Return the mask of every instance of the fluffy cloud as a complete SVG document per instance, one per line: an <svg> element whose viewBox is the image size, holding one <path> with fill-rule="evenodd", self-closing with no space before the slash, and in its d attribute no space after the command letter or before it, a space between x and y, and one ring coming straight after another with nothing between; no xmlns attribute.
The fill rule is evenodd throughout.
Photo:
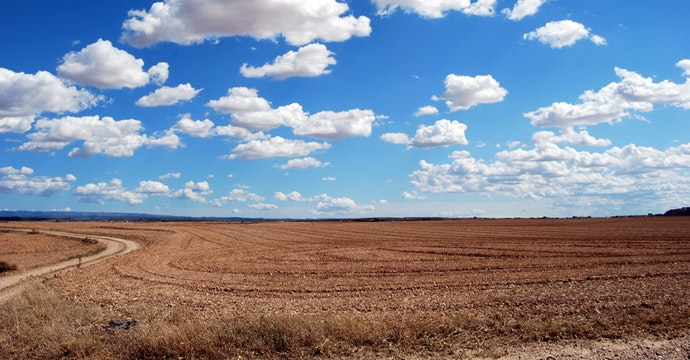
<svg viewBox="0 0 690 360"><path fill-rule="evenodd" d="M405 133L388 133L381 136L381 140L397 144L405 144L409 147L426 148L454 145L467 145L468 142L465 136L466 125L457 121L443 119L438 121L432 126L421 125L416 132L414 137L411 140Z"/></svg>
<svg viewBox="0 0 690 360"><path fill-rule="evenodd" d="M209 101L207 105L212 108L217 112L224 114L230 113L233 125L245 128L249 130L269 130L281 126L291 126L304 121L306 115L302 109L301 105L295 103L273 109L267 100L258 96L258 90L244 87L236 87L228 90L228 95L215 100Z"/></svg>
<svg viewBox="0 0 690 360"><path fill-rule="evenodd" d="M588 38L597 45L606 45L605 39L598 35L590 35L590 30L586 28L583 24L569 20L549 22L544 26L523 35L523 38L527 40L537 40L544 44L546 44L553 48L560 48L574 45L579 40Z"/></svg>
<svg viewBox="0 0 690 360"><path fill-rule="evenodd" d="M213 205L219 207L231 202L249 202L247 201L260 202L266 199L265 197L249 192L248 192L243 189L233 189L227 195L217 199L212 200L211 203Z"/></svg>
<svg viewBox="0 0 690 360"><path fill-rule="evenodd" d="M248 205L248 207L256 210L262 211L266 211L278 209L278 206L273 204L258 203L256 204L252 204Z"/></svg>
<svg viewBox="0 0 690 360"><path fill-rule="evenodd" d="M169 196L170 190L168 186L162 183L155 181L141 181L136 189L132 190L127 190L123 185L120 179L115 178L108 182L91 183L83 186L76 187L74 194L80 201L94 203L103 204L107 201L121 201L126 202L130 205L137 205L143 203L144 200L151 196Z"/></svg>
<svg viewBox="0 0 690 360"><path fill-rule="evenodd" d="M547 2L547 0L518 0L512 9L505 9L501 12L506 15L508 19L518 21L524 18L524 17L532 15L538 12L540 6Z"/></svg>
<svg viewBox="0 0 690 360"><path fill-rule="evenodd" d="M402 145L409 145L410 143L410 139L408 135L404 133L384 133L380 138L381 140L395 144Z"/></svg>
<svg viewBox="0 0 690 360"><path fill-rule="evenodd" d="M85 90L70 86L62 80L47 72L41 70L35 74L18 73L4 68L0 68L0 133L11 132L24 132L29 130L36 116L45 112L60 114L67 112L77 112L95 105L104 98L96 96Z"/></svg>
<svg viewBox="0 0 690 360"><path fill-rule="evenodd" d="M154 92L139 99L136 104L143 107L149 107L173 105L183 101L188 101L194 98L202 89L195 89L188 83L184 84L181 84L176 87L163 87L156 90Z"/></svg>
<svg viewBox="0 0 690 360"><path fill-rule="evenodd" d="M184 188L173 192L171 195L172 198L183 200L190 200L196 202L203 203L207 203L205 196L209 195L213 193L209 184L205 181L197 182L189 181L185 183Z"/></svg>
<svg viewBox="0 0 690 360"><path fill-rule="evenodd" d="M346 197L335 198L326 194L322 194L311 199L311 201L317 202L315 206L312 210L313 213L320 214L341 214L366 213L375 210L374 206L368 205L358 205L353 199Z"/></svg>
<svg viewBox="0 0 690 360"><path fill-rule="evenodd" d="M433 106L429 105L430 106L425 106L421 107L415 112L414 116L418 117L428 115L433 115L438 113L439 112L437 108Z"/></svg>
<svg viewBox="0 0 690 360"><path fill-rule="evenodd" d="M349 11L348 5L334 0L320 0L307 2L296 0L285 0L277 2L252 1L190 0L167 0L154 3L149 10L133 10L128 13L130 17L121 25L124 31L120 40L137 47L145 47L160 42L167 41L187 45L225 36L251 36L258 39L274 39L281 35L292 45L303 45L318 39L325 41L343 41L355 36L367 36L371 33L370 19L363 16L343 15Z"/></svg>
<svg viewBox="0 0 690 360"><path fill-rule="evenodd" d="M71 174L61 177L31 176L35 170L25 167L18 169L11 167L2 167L0 170L0 192L5 193L17 192L21 194L28 195L49 196L57 192L65 191L70 189L70 183L76 181L76 177Z"/></svg>
<svg viewBox="0 0 690 360"><path fill-rule="evenodd" d="M562 135L557 135L549 131L541 131L533 134L533 143L536 145L565 143L583 146L607 146L611 144L610 139L602 139L591 136L587 131L583 130L579 132L575 132L573 128L565 128L560 131Z"/></svg>
<svg viewBox="0 0 690 360"><path fill-rule="evenodd" d="M376 119L374 112L370 110L353 109L341 112L325 111L309 116L303 121L295 125L293 131L296 135L312 137L325 140L338 140L343 138L360 136L367 137L371 135L372 128L372 124Z"/></svg>
<svg viewBox="0 0 690 360"><path fill-rule="evenodd" d="M446 12L451 11L460 11L468 15L489 16L493 15L496 0L477 0L473 2L469 0L372 0L378 6L378 15L385 16L391 14L400 8L407 12L413 12L427 18L439 18L444 17Z"/></svg>
<svg viewBox="0 0 690 360"><path fill-rule="evenodd" d="M134 191L140 194L153 195L168 195L170 191L169 187L161 182L153 181L141 181L139 185Z"/></svg>
<svg viewBox="0 0 690 360"><path fill-rule="evenodd" d="M686 76L690 76L690 59L685 59L680 61L675 65L684 70L684 73L682 73Z"/></svg>
<svg viewBox="0 0 690 360"><path fill-rule="evenodd" d="M225 126L218 126L213 128L213 132L217 135L222 136L226 136L236 138L242 138L248 140L263 138L264 134L260 132L256 133L252 133L248 130L244 128L230 125Z"/></svg>
<svg viewBox="0 0 690 360"><path fill-rule="evenodd" d="M433 125L429 126L421 125L416 132L414 138L410 141L410 146L421 148L425 148L441 146L456 145L456 144L467 145L468 143L465 136L466 125L454 120L452 121L443 119L438 121Z"/></svg>
<svg viewBox="0 0 690 360"><path fill-rule="evenodd" d="M164 179L173 178L178 179L181 177L181 173L177 172L175 173L167 173L160 176L159 175L159 179Z"/></svg>
<svg viewBox="0 0 690 360"><path fill-rule="evenodd" d="M300 202L309 200L305 198L304 198L302 194L296 191L294 191L288 194L285 194L281 192L275 192L274 195L274 199L280 201L291 201Z"/></svg>
<svg viewBox="0 0 690 360"><path fill-rule="evenodd" d="M290 51L283 55L277 57L272 64L266 64L260 67L254 67L243 64L239 72L246 77L257 78L266 76L278 79L286 79L292 77L314 77L332 73L327 67L336 64L336 60L332 57L333 53L329 51L325 45L317 43L304 46L295 51Z"/></svg>
<svg viewBox="0 0 690 360"><path fill-rule="evenodd" d="M327 194L323 194L311 197L304 197L300 192L294 191L288 194L277 192L274 195L274 199L278 201L288 201L313 203L314 207L309 211L318 215L336 215L334 214L344 215L358 213L365 213L373 211L375 208L370 205L358 205L353 199L346 197L335 198L330 196Z"/></svg>
<svg viewBox="0 0 690 360"><path fill-rule="evenodd" d="M325 167L331 164L327 162L324 163L312 157L301 158L293 159L289 160L286 164L275 166L283 170L294 169L306 169L312 167Z"/></svg>
<svg viewBox="0 0 690 360"><path fill-rule="evenodd" d="M412 200L423 200L427 198L428 197L420 195L415 191L410 192L404 191L401 195L401 196L403 199Z"/></svg>
<svg viewBox="0 0 690 360"><path fill-rule="evenodd" d="M662 150L631 144L621 148L614 147L601 152L579 151L571 147L561 147L556 142L573 142L580 138L587 138L588 134L581 133L575 136L573 132L567 130L563 136L535 134L535 146L531 149L515 149L497 153L496 161L488 163L473 157L466 151L452 152L450 163L435 165L422 160L418 169L411 174L412 183L418 190L426 192L470 192L488 195L497 194L535 199L550 199L554 202L573 205L581 202L613 205L620 204L623 198L627 202L639 201L641 205L649 206L652 202L686 198L690 193L690 181L687 174L690 169L690 144ZM555 142L547 142L549 138Z"/></svg>
<svg viewBox="0 0 690 360"><path fill-rule="evenodd" d="M80 201L103 204L107 201L124 201L131 205L141 204L147 196L146 194L127 190L124 188L120 179L115 178L108 182L91 183L86 185L77 187L74 192L74 194Z"/></svg>
<svg viewBox="0 0 690 360"><path fill-rule="evenodd" d="M251 130L268 130L282 126L291 127L295 135L306 136L327 140L336 140L353 136L370 136L372 123L377 119L372 110L353 109L341 112L324 111L311 115L304 111L301 105L294 103L276 108L272 108L271 103L265 99L258 96L258 90L244 87L230 88L227 96L214 100L209 101L207 105L220 113L231 113L232 125Z"/></svg>
<svg viewBox="0 0 690 360"><path fill-rule="evenodd" d="M648 112L653 110L655 104L667 105L690 109L690 78L680 85L666 80L656 82L651 78L645 78L634 72L619 68L615 68L616 75L621 78L621 82L612 82L596 92L587 91L580 96L582 102L578 104L572 104L561 102L556 102L549 106L524 114L525 117L530 119L533 125L546 126L569 127L581 125L592 125L600 123L619 121L623 118L631 116L635 112ZM677 64L682 67L682 61Z"/></svg>
<svg viewBox="0 0 690 360"><path fill-rule="evenodd" d="M37 131L27 135L29 141L21 145L17 150L28 151L49 151L61 149L76 141L83 141L82 147L72 149L69 153L69 157L87 157L100 154L116 157L129 157L133 155L134 151L145 145L152 146L164 146L173 148L179 145L179 138L166 136L160 139L149 137L141 132L143 128L140 121L131 119L117 121L110 117L87 116L85 117L65 117L57 119L42 119L37 121L35 125Z"/></svg>
<svg viewBox="0 0 690 360"><path fill-rule="evenodd" d="M290 140L278 136L267 139L253 140L246 143L240 144L234 149L228 157L230 159L238 159L253 160L264 159L274 157L299 157L308 155L314 151L327 149L331 147L329 143L307 142L300 140Z"/></svg>
<svg viewBox="0 0 690 360"><path fill-rule="evenodd" d="M204 203L208 202L204 196L212 194L211 186L205 181L199 182L187 181L182 189L172 190L166 185L160 182L147 180L138 182L140 183L135 189L131 190L124 187L120 179L115 178L108 182L91 183L76 188L74 194L80 201L93 203L104 204L108 201L121 201L126 202L130 205L137 205L142 203L148 198L152 196L160 196L183 200L190 200L196 202ZM175 177L179 177L179 174L167 174L168 176L163 176L160 178Z"/></svg>
<svg viewBox="0 0 690 360"><path fill-rule="evenodd" d="M189 118L189 115L186 115L172 128L176 131L192 135L193 136L203 138L208 137L214 135L213 126L214 128L214 123L210 120L207 119L203 120L193 120Z"/></svg>
<svg viewBox="0 0 690 360"><path fill-rule="evenodd" d="M99 39L98 41L87 46L78 52L70 52L63 57L63 63L57 67L57 71L60 76L83 85L92 85L104 89L137 88L148 84L152 79L158 83L162 83L167 79L168 67L166 63L158 63L147 72L143 71L144 61L136 58L125 51L115 48L110 41Z"/></svg>
<svg viewBox="0 0 690 360"><path fill-rule="evenodd" d="M507 90L501 87L499 83L490 75L481 75L473 77L450 74L446 77L444 82L446 89L443 95L439 97L435 96L431 100L439 101L444 100L451 111L466 110L479 104L488 103L493 103L502 101L507 93Z"/></svg>
<svg viewBox="0 0 690 360"><path fill-rule="evenodd" d="M147 72L149 74L151 82L157 85L161 85L167 81L169 74L169 67L168 63L160 62L150 68Z"/></svg>
<svg viewBox="0 0 690 360"><path fill-rule="evenodd" d="M174 129L169 129L161 133L157 132L153 134L155 136L147 136L146 141L146 145L149 147L162 147L172 149L176 149L180 147L184 147L184 145L176 134Z"/></svg>

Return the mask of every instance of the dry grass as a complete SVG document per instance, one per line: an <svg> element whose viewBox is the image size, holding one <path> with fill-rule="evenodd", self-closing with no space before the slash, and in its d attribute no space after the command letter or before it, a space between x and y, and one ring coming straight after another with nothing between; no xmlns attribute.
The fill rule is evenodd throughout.
<svg viewBox="0 0 690 360"><path fill-rule="evenodd" d="M690 331L690 271L690 228L686 221L657 218L588 220L453 221L449 222L360 224L348 223L204 224L62 224L73 232L109 235L147 240L142 250L59 276L46 284L36 281L27 283L23 294L0 306L0 358L184 359L251 358L329 358L422 357L433 358L494 357L506 355L506 349L610 339L677 339ZM114 319L133 325L127 329L107 325Z"/></svg>
<svg viewBox="0 0 690 360"><path fill-rule="evenodd" d="M271 315L261 314L232 317L207 318L191 309L181 306L136 309L137 321L128 329L108 328L109 314L103 308L62 299L49 285L32 279L24 284L25 289L21 295L0 306L0 348L4 359L46 358L145 359L179 358L208 359L235 357L256 358L355 357L362 354L427 354L460 356L469 349L487 356L502 355L496 349L532 342L550 342L579 339L613 339L625 336L656 336L666 338L682 335L687 328L690 310L682 301L661 306L643 306L579 317L561 316L549 312L511 313L505 311L492 313L450 312L399 314L363 314Z"/></svg>

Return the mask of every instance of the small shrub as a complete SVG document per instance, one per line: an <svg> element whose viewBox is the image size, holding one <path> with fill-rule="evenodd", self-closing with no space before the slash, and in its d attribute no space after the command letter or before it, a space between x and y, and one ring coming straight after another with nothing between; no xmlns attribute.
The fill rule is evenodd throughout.
<svg viewBox="0 0 690 360"><path fill-rule="evenodd" d="M82 244L89 245L98 244L98 240L87 237L86 237L81 240Z"/></svg>
<svg viewBox="0 0 690 360"><path fill-rule="evenodd" d="M17 265L9 263L5 261L0 261L0 273L16 270L17 269Z"/></svg>

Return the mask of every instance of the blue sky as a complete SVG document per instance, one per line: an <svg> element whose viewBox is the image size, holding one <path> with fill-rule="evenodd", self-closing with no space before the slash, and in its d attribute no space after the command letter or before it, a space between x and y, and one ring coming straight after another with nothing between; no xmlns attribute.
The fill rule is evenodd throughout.
<svg viewBox="0 0 690 360"><path fill-rule="evenodd" d="M138 212L169 215L301 218L393 216L509 217L644 214L688 205L690 194L690 26L688 1L504 0L284 0L280 1L194 0L141 1L27 0L2 3L0 24L0 209Z"/></svg>

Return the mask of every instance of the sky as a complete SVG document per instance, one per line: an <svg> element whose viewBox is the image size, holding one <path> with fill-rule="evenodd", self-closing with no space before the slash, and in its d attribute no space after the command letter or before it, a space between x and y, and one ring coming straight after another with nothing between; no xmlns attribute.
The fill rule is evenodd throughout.
<svg viewBox="0 0 690 360"><path fill-rule="evenodd" d="M649 214L690 205L690 2L684 0L646 1L554 0L169 0L161 1L24 0L3 2L0 11L0 210L123 212L194 216L285 218L397 217L556 217Z"/></svg>

